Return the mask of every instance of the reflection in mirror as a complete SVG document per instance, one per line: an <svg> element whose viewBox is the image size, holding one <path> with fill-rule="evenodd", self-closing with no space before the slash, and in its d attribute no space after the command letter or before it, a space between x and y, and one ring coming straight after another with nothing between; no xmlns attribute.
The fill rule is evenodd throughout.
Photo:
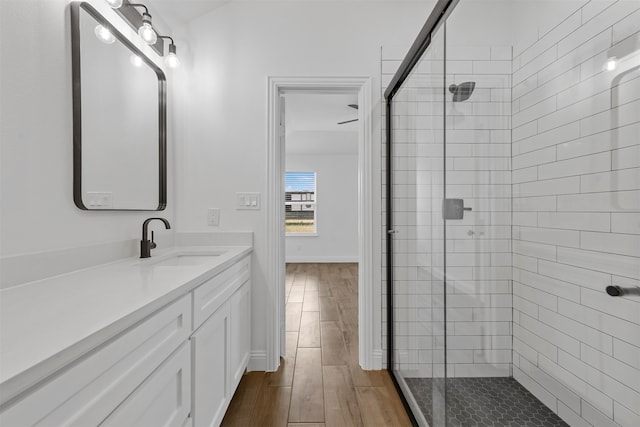
<svg viewBox="0 0 640 427"><path fill-rule="evenodd" d="M74 106L74 200L80 209L142 210L163 210L166 204L166 135L165 78L163 72L92 7L84 2L71 3L72 23Z"/></svg>

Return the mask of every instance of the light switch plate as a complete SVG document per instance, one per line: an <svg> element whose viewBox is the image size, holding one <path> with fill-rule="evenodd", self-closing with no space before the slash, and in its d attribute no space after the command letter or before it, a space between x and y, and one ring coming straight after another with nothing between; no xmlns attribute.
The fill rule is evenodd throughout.
<svg viewBox="0 0 640 427"><path fill-rule="evenodd" d="M220 222L220 209L218 208L209 208L208 211L208 221L207 221L209 226L219 226Z"/></svg>
<svg viewBox="0 0 640 427"><path fill-rule="evenodd" d="M236 210L261 210L260 203L260 193L251 193L239 192L235 194L237 199L236 204Z"/></svg>

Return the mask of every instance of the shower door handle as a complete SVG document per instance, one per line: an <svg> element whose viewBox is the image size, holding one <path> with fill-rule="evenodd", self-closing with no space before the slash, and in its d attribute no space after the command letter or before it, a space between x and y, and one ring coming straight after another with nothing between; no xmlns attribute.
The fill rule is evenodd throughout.
<svg viewBox="0 0 640 427"><path fill-rule="evenodd" d="M399 232L400 231L394 230L387 230L387 234L398 234Z"/></svg>

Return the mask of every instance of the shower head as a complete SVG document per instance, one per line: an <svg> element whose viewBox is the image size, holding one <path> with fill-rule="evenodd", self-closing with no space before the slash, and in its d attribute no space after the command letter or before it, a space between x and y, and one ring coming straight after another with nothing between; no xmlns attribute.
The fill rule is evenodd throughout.
<svg viewBox="0 0 640 427"><path fill-rule="evenodd" d="M453 95L453 102L458 102L467 100L473 92L475 87L475 82L464 82L458 85L454 84L449 86L449 90Z"/></svg>

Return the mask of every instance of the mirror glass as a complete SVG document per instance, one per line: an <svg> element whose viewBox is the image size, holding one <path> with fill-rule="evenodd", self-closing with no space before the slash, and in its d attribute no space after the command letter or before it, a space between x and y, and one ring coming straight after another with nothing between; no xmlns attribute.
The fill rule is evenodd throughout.
<svg viewBox="0 0 640 427"><path fill-rule="evenodd" d="M74 202L82 210L163 210L166 204L166 136L165 77L162 71L91 6L86 3L72 3L72 23L74 107Z"/></svg>

